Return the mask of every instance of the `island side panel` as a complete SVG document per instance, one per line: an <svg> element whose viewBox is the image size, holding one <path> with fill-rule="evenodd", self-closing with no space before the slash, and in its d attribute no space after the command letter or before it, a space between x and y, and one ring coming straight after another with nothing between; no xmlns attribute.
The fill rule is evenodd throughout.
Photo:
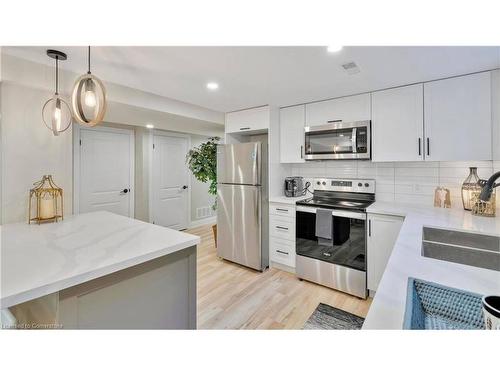
<svg viewBox="0 0 500 375"><path fill-rule="evenodd" d="M59 323L66 329L196 329L196 245L177 252L64 290L59 293Z"/></svg>

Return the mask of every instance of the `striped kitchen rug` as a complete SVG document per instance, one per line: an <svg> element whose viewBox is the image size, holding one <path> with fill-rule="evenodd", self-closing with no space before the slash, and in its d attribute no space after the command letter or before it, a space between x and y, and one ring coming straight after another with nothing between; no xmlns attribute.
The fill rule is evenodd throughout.
<svg viewBox="0 0 500 375"><path fill-rule="evenodd" d="M365 319L348 312L333 307L326 304L320 303L304 325L302 329L307 330L360 330Z"/></svg>

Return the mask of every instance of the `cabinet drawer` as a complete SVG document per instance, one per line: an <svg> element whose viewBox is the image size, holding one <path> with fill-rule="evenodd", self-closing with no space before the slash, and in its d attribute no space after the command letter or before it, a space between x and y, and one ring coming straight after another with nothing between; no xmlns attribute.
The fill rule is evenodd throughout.
<svg viewBox="0 0 500 375"><path fill-rule="evenodd" d="M295 217L295 206L286 205L278 204L270 204L270 214L273 215L285 217Z"/></svg>
<svg viewBox="0 0 500 375"><path fill-rule="evenodd" d="M270 237L274 237L289 240L295 241L295 219L288 217L283 217L270 215Z"/></svg>
<svg viewBox="0 0 500 375"><path fill-rule="evenodd" d="M271 261L285 265L290 267L295 268L295 242L293 241L280 239L271 237L270 240L270 255Z"/></svg>

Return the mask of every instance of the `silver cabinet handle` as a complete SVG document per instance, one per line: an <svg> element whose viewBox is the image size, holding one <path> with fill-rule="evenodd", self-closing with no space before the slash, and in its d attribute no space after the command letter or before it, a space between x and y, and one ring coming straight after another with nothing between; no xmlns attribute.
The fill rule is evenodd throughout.
<svg viewBox="0 0 500 375"><path fill-rule="evenodd" d="M276 252L286 255L290 254L287 252L282 251L280 250L276 250Z"/></svg>
<svg viewBox="0 0 500 375"><path fill-rule="evenodd" d="M276 226L277 229L288 230L289 228L281 226Z"/></svg>
<svg viewBox="0 0 500 375"><path fill-rule="evenodd" d="M276 211L288 212L288 209L276 208Z"/></svg>
<svg viewBox="0 0 500 375"><path fill-rule="evenodd" d="M248 130L251 128L249 127L244 127L240 128L240 130Z"/></svg>
<svg viewBox="0 0 500 375"><path fill-rule="evenodd" d="M430 156L430 140L431 139L427 138L427 155Z"/></svg>
<svg viewBox="0 0 500 375"><path fill-rule="evenodd" d="M421 139L419 136L418 141L418 153L420 157L421 155Z"/></svg>

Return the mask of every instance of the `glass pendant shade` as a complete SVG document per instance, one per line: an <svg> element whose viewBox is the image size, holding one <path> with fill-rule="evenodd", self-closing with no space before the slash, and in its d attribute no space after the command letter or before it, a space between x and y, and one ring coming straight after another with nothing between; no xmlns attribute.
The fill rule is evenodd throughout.
<svg viewBox="0 0 500 375"><path fill-rule="evenodd" d="M74 117L80 124L88 126L94 126L98 124L103 120L106 110L106 91L104 86L100 79L90 73L90 46L89 48L89 57L88 61L89 67L88 72L78 78L74 86L72 94L72 109Z"/></svg>
<svg viewBox="0 0 500 375"><path fill-rule="evenodd" d="M42 108L42 119L47 128L51 130L54 136L58 136L62 132L68 129L72 123L72 115L70 107L60 96L58 92L58 64L59 60L66 60L67 58L66 54L55 50L47 50L47 55L56 60L55 71L55 93L50 99L45 102Z"/></svg>
<svg viewBox="0 0 500 375"><path fill-rule="evenodd" d="M470 171L469 175L465 180L462 185L462 196L463 206L465 210L471 210L474 204L474 200L478 197L482 189L479 183L480 180L477 174L477 167L469 167Z"/></svg>

